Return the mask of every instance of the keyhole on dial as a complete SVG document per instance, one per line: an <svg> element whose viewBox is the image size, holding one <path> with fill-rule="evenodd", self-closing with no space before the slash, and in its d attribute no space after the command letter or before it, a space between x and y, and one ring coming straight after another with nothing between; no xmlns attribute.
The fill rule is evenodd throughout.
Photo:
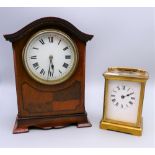
<svg viewBox="0 0 155 155"><path fill-rule="evenodd" d="M51 54L49 57L50 60L54 58L53 57Z"/></svg>

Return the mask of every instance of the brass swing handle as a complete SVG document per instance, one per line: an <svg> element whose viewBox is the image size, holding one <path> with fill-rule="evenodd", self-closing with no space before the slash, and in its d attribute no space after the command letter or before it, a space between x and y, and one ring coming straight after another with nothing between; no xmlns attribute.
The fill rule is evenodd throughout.
<svg viewBox="0 0 155 155"><path fill-rule="evenodd" d="M147 75L148 74L145 70L136 68L131 68L133 67L129 68L131 67L109 67L108 70L108 72L113 72L117 71L124 72L132 72L139 73L143 75Z"/></svg>

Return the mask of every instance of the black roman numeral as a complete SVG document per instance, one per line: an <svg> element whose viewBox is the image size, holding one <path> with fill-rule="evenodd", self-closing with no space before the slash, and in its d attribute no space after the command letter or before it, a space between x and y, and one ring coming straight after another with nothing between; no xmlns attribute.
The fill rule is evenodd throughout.
<svg viewBox="0 0 155 155"><path fill-rule="evenodd" d="M117 89L120 90L120 88L121 87L117 86Z"/></svg>
<svg viewBox="0 0 155 155"><path fill-rule="evenodd" d="M132 105L134 103L131 101L128 102Z"/></svg>
<svg viewBox="0 0 155 155"><path fill-rule="evenodd" d="M36 70L40 67L39 66L38 62L37 62L33 64L33 66Z"/></svg>
<svg viewBox="0 0 155 155"><path fill-rule="evenodd" d="M67 55L66 54L65 59L71 59L71 55Z"/></svg>
<svg viewBox="0 0 155 155"><path fill-rule="evenodd" d="M68 47L66 47L63 49L64 51L68 49Z"/></svg>
<svg viewBox="0 0 155 155"><path fill-rule="evenodd" d="M115 95L111 95L111 97L115 97Z"/></svg>
<svg viewBox="0 0 155 155"><path fill-rule="evenodd" d="M131 97L132 100L135 100L135 97Z"/></svg>
<svg viewBox="0 0 155 155"><path fill-rule="evenodd" d="M125 90L125 84L123 87L123 90Z"/></svg>
<svg viewBox="0 0 155 155"><path fill-rule="evenodd" d="M66 64L65 62L63 65L64 68L67 68L68 66L67 62Z"/></svg>
<svg viewBox="0 0 155 155"><path fill-rule="evenodd" d="M118 102L114 105L118 106L120 104Z"/></svg>
<svg viewBox="0 0 155 155"><path fill-rule="evenodd" d="M40 74L44 75L45 74L45 70L43 69L41 69Z"/></svg>
<svg viewBox="0 0 155 155"><path fill-rule="evenodd" d="M59 74L60 72L62 74L61 70L59 70Z"/></svg>
<svg viewBox="0 0 155 155"><path fill-rule="evenodd" d="M33 49L38 50L39 50L39 48L33 47Z"/></svg>
<svg viewBox="0 0 155 155"><path fill-rule="evenodd" d="M116 100L117 99L112 99L112 102L115 102Z"/></svg>
<svg viewBox="0 0 155 155"><path fill-rule="evenodd" d="M36 54L35 56L31 56L31 59L37 59L37 58Z"/></svg>
<svg viewBox="0 0 155 155"><path fill-rule="evenodd" d="M53 43L53 37L48 37L49 42L52 43Z"/></svg>
<svg viewBox="0 0 155 155"><path fill-rule="evenodd" d="M123 108L123 104L121 104L121 108Z"/></svg>
<svg viewBox="0 0 155 155"><path fill-rule="evenodd" d="M42 40L44 39L41 39L39 40L42 45L44 45L46 43Z"/></svg>
<svg viewBox="0 0 155 155"><path fill-rule="evenodd" d="M58 43L58 46L60 44L61 40L61 38Z"/></svg>

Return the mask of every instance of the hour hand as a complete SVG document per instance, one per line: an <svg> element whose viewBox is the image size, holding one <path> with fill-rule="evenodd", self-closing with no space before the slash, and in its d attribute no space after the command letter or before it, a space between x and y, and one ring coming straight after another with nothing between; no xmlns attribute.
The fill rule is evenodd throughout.
<svg viewBox="0 0 155 155"><path fill-rule="evenodd" d="M50 75L51 78L51 66L49 62L48 76L47 79L48 79Z"/></svg>
<svg viewBox="0 0 155 155"><path fill-rule="evenodd" d="M51 76L51 68L49 64L48 76Z"/></svg>

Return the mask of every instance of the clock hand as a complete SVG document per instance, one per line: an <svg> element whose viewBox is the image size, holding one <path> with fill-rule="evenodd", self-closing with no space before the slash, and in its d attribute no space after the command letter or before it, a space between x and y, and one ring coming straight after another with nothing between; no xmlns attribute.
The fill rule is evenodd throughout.
<svg viewBox="0 0 155 155"><path fill-rule="evenodd" d="M129 96L135 93L133 92L128 94L125 96Z"/></svg>
<svg viewBox="0 0 155 155"><path fill-rule="evenodd" d="M126 95L122 95L121 98L124 99L124 98L129 96L135 93L133 92L131 93L130 93Z"/></svg>
<svg viewBox="0 0 155 155"><path fill-rule="evenodd" d="M52 77L54 73L54 69L53 60L53 56L52 55L48 58L50 58L50 63L52 70Z"/></svg>
<svg viewBox="0 0 155 155"><path fill-rule="evenodd" d="M51 77L51 60L49 63L48 75L47 80L50 74ZM49 57L49 59L50 59L50 58Z"/></svg>

